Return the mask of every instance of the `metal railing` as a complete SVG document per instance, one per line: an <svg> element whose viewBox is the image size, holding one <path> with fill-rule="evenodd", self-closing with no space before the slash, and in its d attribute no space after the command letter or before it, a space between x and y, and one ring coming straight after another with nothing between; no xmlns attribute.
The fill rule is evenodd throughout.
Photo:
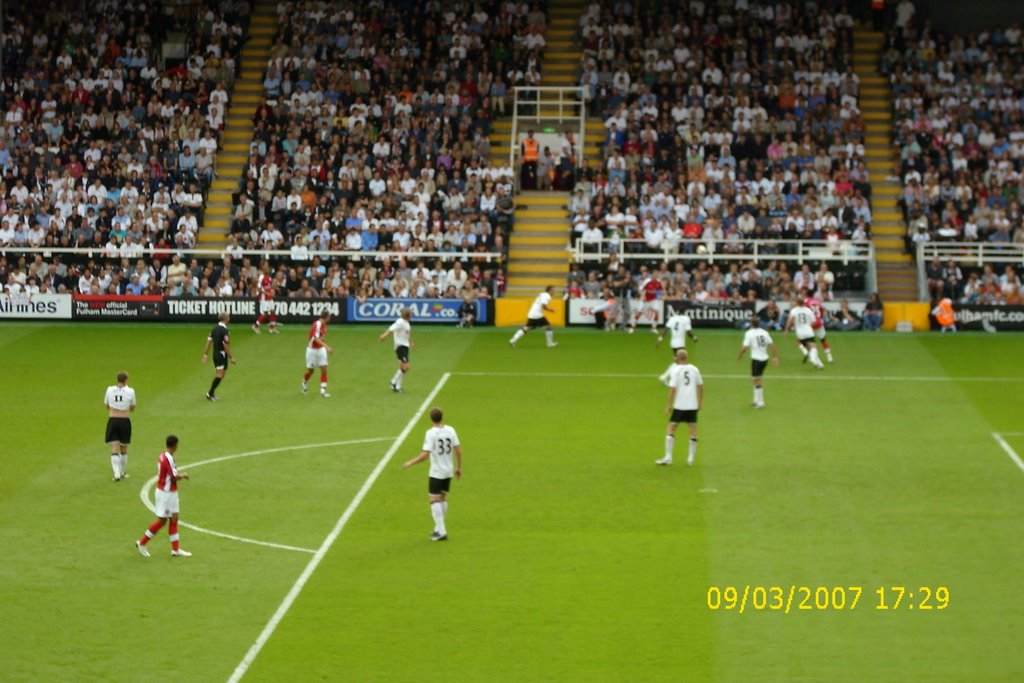
<svg viewBox="0 0 1024 683"><path fill-rule="evenodd" d="M45 260L56 255L83 256L87 259L97 259L103 261L144 258L157 256L169 258L173 256L223 259L228 254L234 258L255 257L259 259L288 259L298 262L311 261L314 256L319 256L323 262L336 258L362 261L368 258L377 261L387 257L394 261L404 258L407 262L419 259L440 259L444 261L458 260L465 261L501 262L505 256L499 252L448 252L426 251L413 252L407 251L309 251L301 257L296 257L291 250L255 249L233 249L229 247L188 249L147 247L135 250L132 255L115 254L103 248L7 247L0 247L0 257L12 258L24 255L28 257L39 253Z"/></svg>
<svg viewBox="0 0 1024 683"><path fill-rule="evenodd" d="M806 262L830 261L843 264L860 263L865 264L865 284L870 292L877 289L874 245L869 241L842 240L837 243L821 240L744 240L740 241L684 240L677 242L663 242L660 248L652 249L644 239L631 239L588 241L577 239L567 247L575 262L606 261L613 250L608 247L613 243L619 246L613 249L620 260L706 261L710 262L783 261L802 265ZM642 245L643 251L632 251L629 245Z"/></svg>
<svg viewBox="0 0 1024 683"><path fill-rule="evenodd" d="M950 260L959 264L974 266L980 268L987 264L992 265L1013 265L1024 268L1024 244L1012 243L967 242L930 242L917 245L917 266L919 293L922 301L929 301L926 270L927 264L937 258L944 264Z"/></svg>
<svg viewBox="0 0 1024 683"><path fill-rule="evenodd" d="M578 167L582 162L586 123L586 106L583 87L528 86L516 86L513 90L512 123L510 138L509 165L516 170L520 144L519 135L521 121L531 122L538 124L545 122L556 122L561 125L567 121L578 124L578 133L575 162Z"/></svg>

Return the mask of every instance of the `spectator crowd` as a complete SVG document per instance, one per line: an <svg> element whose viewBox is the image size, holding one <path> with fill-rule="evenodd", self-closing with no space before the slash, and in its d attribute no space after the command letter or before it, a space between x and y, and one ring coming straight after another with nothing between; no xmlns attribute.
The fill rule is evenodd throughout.
<svg viewBox="0 0 1024 683"><path fill-rule="evenodd" d="M716 243L716 250L744 254L749 239L775 240L780 253L789 251L786 240L866 240L871 232L870 186L864 158L864 123L858 107L859 80L851 65L853 20L844 4L771 2L706 3L701 0L677 4L590 3L581 18L578 38L583 50L580 78L592 108L604 118L606 131L601 167L582 166L572 207L574 237L590 245L606 239L611 250L693 252L698 241Z"/></svg>
<svg viewBox="0 0 1024 683"><path fill-rule="evenodd" d="M931 242L985 242L993 245L1024 244L1021 197L1024 186L1024 131L1021 112L1024 107L1024 43L1019 22L974 32L946 33L936 30L928 20L914 21L915 9L912 0L900 0L895 26L887 30L880 68L889 78L893 94L895 146L899 154L891 177L902 185L899 201L908 227L907 245L912 251L917 244Z"/></svg>

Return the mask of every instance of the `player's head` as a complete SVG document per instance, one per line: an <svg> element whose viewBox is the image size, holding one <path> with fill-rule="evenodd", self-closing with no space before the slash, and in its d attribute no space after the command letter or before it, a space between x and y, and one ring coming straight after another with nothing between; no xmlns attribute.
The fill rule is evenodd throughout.
<svg viewBox="0 0 1024 683"><path fill-rule="evenodd" d="M322 321L326 322L330 319L331 315L329 311L325 310L320 313L319 317Z"/></svg>
<svg viewBox="0 0 1024 683"><path fill-rule="evenodd" d="M230 320L230 316L228 312L223 312L218 315L218 321L222 323L227 324Z"/></svg>
<svg viewBox="0 0 1024 683"><path fill-rule="evenodd" d="M122 371L117 374L117 382L120 384L125 384L127 381L129 376L127 372Z"/></svg>
<svg viewBox="0 0 1024 683"><path fill-rule="evenodd" d="M166 439L166 446L167 450L173 452L176 448L178 444L178 438L174 435L169 435Z"/></svg>
<svg viewBox="0 0 1024 683"><path fill-rule="evenodd" d="M411 318L411 312L412 314L411 308L406 307L401 310L401 317L408 322Z"/></svg>
<svg viewBox="0 0 1024 683"><path fill-rule="evenodd" d="M683 363L687 362L688 355L685 349L678 349L676 353L676 359L677 363Z"/></svg>
<svg viewBox="0 0 1024 683"><path fill-rule="evenodd" d="M554 286L552 285L548 285L545 289L544 291L548 294L552 294L554 290Z"/></svg>
<svg viewBox="0 0 1024 683"><path fill-rule="evenodd" d="M750 320L750 327L755 329L760 327L760 319L757 315L753 315Z"/></svg>
<svg viewBox="0 0 1024 683"><path fill-rule="evenodd" d="M443 420L443 412L440 408L436 407L431 410L430 415L432 421L436 424L440 424Z"/></svg>

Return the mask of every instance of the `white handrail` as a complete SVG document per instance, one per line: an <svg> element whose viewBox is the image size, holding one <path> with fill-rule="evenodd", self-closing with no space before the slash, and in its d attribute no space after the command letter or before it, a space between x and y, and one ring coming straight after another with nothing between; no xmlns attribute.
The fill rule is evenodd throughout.
<svg viewBox="0 0 1024 683"><path fill-rule="evenodd" d="M296 261L311 261L314 256L320 256L322 260L337 258L360 260L368 258L379 260L388 257L394 261L403 258L410 260L422 258L432 258L444 260L469 260L482 259L486 262L500 261L505 257L499 252L456 252L340 251L314 251L310 250L305 258L295 258ZM165 255L193 256L222 258L227 255L238 256L256 256L261 258L280 257L294 258L291 250L256 249L252 250L242 249L231 252L228 248L204 249L153 248L148 247L137 250L142 256ZM41 254L45 259L57 254L81 255L90 258L108 260L125 258L138 259L139 255L126 257L108 255L104 248L30 247L0 247L0 257Z"/></svg>
<svg viewBox="0 0 1024 683"><path fill-rule="evenodd" d="M671 243L663 243L662 248L656 251L630 252L624 248L629 244L647 244L645 239L629 238L614 241L623 247L616 252L619 260L705 260L713 263L717 260L728 261L771 260L794 261L802 265L804 261L838 261L846 265L851 262L866 262L873 268L875 254L873 242L842 240L837 243L821 240L744 240L736 242L694 239L680 240L677 248ZM611 253L606 246L614 240L586 241L579 238L569 248L577 262L606 260ZM763 251L766 246L775 249L782 247L795 247L796 253L783 253ZM744 251L738 253L722 252L720 248L733 245L743 247ZM693 246L693 250L688 252L678 250L685 245ZM586 246L596 246L597 250L587 250ZM703 246L704 252L698 251ZM752 251L745 251L752 246Z"/></svg>
<svg viewBox="0 0 1024 683"><path fill-rule="evenodd" d="M927 301L929 297L927 286L926 264L937 258L944 263L952 260L959 264L968 264L980 268L987 264L1019 264L1024 268L1024 243L960 242L929 242L917 245L917 264L919 292L922 301Z"/></svg>

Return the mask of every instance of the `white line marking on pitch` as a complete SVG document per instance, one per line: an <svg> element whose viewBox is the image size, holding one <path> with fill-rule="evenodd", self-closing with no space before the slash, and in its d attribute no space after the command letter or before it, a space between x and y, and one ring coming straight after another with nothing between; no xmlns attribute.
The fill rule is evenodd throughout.
<svg viewBox="0 0 1024 683"><path fill-rule="evenodd" d="M316 552L251 647L228 680L228 683L237 683L244 675L288 611L318 566L385 468L451 376L447 371L440 379L370 474L359 491L338 520L335 526Z"/></svg>
<svg viewBox="0 0 1024 683"><path fill-rule="evenodd" d="M181 466L182 469L199 467L205 465L260 455L283 452L388 441L393 437L379 437L375 438L331 442L274 448L234 454L201 461ZM315 554L316 550L312 549L268 542L233 535L208 529L184 522L179 522L180 526L202 533L240 542L285 550ZM145 482L140 492L140 497L143 503L150 511L155 513L155 507L150 501L149 491L156 483L158 477L153 477Z"/></svg>
<svg viewBox="0 0 1024 683"><path fill-rule="evenodd" d="M1003 434L1012 435L1017 433L1003 433L993 432L992 435L1006 453L1013 461L1021 471L1024 471L1024 462L1016 452L1006 441L1003 437Z"/></svg>
<svg viewBox="0 0 1024 683"><path fill-rule="evenodd" d="M802 375L785 375L769 374L765 376L772 380L825 380L850 381L941 382L1000 382L1015 383L1024 382L1024 377L940 377L918 376L867 376L833 375L825 373ZM459 376L473 376L486 377L490 376L515 377L590 378L642 378L657 379L657 375L645 373L614 373L530 372L486 372L461 371L452 373ZM702 374L703 377L714 379L750 380L749 374Z"/></svg>

